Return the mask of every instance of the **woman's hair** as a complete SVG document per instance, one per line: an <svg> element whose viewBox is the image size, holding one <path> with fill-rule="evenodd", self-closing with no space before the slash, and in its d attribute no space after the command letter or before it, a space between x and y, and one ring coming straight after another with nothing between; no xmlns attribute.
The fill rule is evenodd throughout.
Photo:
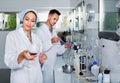
<svg viewBox="0 0 120 83"><path fill-rule="evenodd" d="M37 20L37 16L35 12L33 11L29 11L25 13L24 16L28 13L31 12L36 16L36 20ZM24 18L24 17L23 16L23 18Z"/></svg>
<svg viewBox="0 0 120 83"><path fill-rule="evenodd" d="M23 19L26 14L30 12L32 12L36 17L36 23L39 22L38 14L37 11L36 11L33 9L29 9L25 10L19 13L18 15L20 19L21 22L23 22Z"/></svg>

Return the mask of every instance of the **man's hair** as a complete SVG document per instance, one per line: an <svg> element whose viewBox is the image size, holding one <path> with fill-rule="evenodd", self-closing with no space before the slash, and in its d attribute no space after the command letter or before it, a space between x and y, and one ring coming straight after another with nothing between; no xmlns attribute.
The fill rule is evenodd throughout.
<svg viewBox="0 0 120 83"><path fill-rule="evenodd" d="M50 9L49 15L55 14L56 12L57 15L61 15L61 14L58 10L54 9L52 9L51 11Z"/></svg>

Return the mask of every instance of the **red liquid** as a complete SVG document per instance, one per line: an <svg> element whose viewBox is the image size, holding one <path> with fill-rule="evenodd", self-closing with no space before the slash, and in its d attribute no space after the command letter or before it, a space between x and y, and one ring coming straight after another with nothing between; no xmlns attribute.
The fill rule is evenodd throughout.
<svg viewBox="0 0 120 83"><path fill-rule="evenodd" d="M29 52L30 55L37 55L37 53L33 53Z"/></svg>

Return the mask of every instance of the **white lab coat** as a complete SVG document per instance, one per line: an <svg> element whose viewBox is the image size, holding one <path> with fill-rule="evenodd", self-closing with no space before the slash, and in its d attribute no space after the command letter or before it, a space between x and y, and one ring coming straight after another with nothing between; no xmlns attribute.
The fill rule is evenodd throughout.
<svg viewBox="0 0 120 83"><path fill-rule="evenodd" d="M60 54L64 53L66 49L65 50L64 45L61 45L60 42L54 43L55 44L51 43L51 38L53 37L57 37L57 34L55 30L53 28L52 34L49 30L49 28L45 23L43 26L37 29L36 28L36 33L39 37L42 43L43 47L43 51L44 51L48 58L45 62L43 66L44 67L43 74L43 83L54 83L54 79L53 70L55 63L56 59L56 55L59 54Z"/></svg>
<svg viewBox="0 0 120 83"><path fill-rule="evenodd" d="M30 44L31 44L29 40L26 35L26 34L23 30L23 28L18 28L20 29L17 29L8 33L6 40L5 51L5 63L11 70L11 80L10 78L11 83L42 83L43 80L42 75L41 69L39 61L39 55L34 59L36 60L29 61L24 59L19 65L17 61L18 56L23 50L27 50ZM38 37L34 33L30 34L32 35L32 42L37 44L38 46L39 44L40 49L39 47L40 51L42 50L41 43Z"/></svg>

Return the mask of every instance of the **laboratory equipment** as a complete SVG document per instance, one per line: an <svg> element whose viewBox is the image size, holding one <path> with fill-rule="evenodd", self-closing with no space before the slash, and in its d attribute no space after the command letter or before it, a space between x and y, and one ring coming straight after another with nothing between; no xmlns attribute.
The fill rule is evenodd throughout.
<svg viewBox="0 0 120 83"><path fill-rule="evenodd" d="M65 64L66 65L62 66L63 72L68 74L72 73L75 69L73 65Z"/></svg>

